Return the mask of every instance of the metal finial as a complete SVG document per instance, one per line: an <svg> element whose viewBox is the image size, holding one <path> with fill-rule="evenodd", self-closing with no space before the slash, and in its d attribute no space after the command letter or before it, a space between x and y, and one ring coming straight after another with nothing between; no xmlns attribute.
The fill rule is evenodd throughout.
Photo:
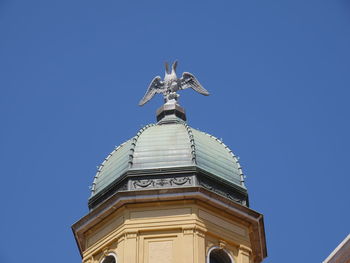
<svg viewBox="0 0 350 263"><path fill-rule="evenodd" d="M179 96L177 93L178 90L182 90L184 89L191 88L203 95L208 96L209 92L203 88L196 78L190 73L186 72L183 73L181 78L176 77L177 60L172 65L171 73L169 69L169 64L165 61L165 75L162 81L160 76L155 77L150 84L144 96L139 103L140 106L144 105L147 102L157 93L162 93L164 97L165 103L171 101L176 102Z"/></svg>

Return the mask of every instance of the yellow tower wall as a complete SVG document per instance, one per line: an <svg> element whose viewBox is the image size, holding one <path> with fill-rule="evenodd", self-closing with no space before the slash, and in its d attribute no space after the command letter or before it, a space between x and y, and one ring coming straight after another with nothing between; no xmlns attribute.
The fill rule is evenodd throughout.
<svg viewBox="0 0 350 263"><path fill-rule="evenodd" d="M82 253L84 263L99 263L106 255L111 254L115 255L118 263L204 263L209 250L213 247L223 248L233 258L235 263L248 263L253 262L251 256L252 251L249 233L252 231L248 223L201 201L193 200L185 201L153 202L147 203L126 205L115 211L96 225L84 232L85 249Z"/></svg>

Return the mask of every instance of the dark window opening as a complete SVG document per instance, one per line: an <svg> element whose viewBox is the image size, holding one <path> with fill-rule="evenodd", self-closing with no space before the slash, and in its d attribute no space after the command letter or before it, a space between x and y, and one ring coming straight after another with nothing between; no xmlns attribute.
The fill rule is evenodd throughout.
<svg viewBox="0 0 350 263"><path fill-rule="evenodd" d="M116 261L114 257L110 255L111 256L107 256L103 259L102 263L116 263Z"/></svg>
<svg viewBox="0 0 350 263"><path fill-rule="evenodd" d="M233 263L230 258L229 256L224 250L220 249L215 249L211 251L209 257L209 262L212 263Z"/></svg>

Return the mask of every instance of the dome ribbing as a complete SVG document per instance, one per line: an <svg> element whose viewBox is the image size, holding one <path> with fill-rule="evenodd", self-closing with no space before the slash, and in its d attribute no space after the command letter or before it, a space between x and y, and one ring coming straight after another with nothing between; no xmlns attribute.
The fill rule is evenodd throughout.
<svg viewBox="0 0 350 263"><path fill-rule="evenodd" d="M119 146L109 154L99 168L93 182L91 200L95 199L106 192L129 174L151 174L157 172L168 170L174 171L191 170L193 171L198 170L210 177L228 186L232 186L246 192L244 184L242 171L238 160L227 146L215 137L191 127L181 120L148 125L141 129L136 136ZM119 190L127 190L122 188Z"/></svg>

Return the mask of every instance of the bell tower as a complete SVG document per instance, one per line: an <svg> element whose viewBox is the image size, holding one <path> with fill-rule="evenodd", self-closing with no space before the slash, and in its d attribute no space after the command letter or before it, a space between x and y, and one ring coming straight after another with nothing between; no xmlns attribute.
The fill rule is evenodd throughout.
<svg viewBox="0 0 350 263"><path fill-rule="evenodd" d="M145 104L155 93L164 93L165 104L157 110L157 123L148 125L139 130L134 137L115 148L102 162L92 183L92 193L88 202L89 212L71 227L84 263L260 263L267 255L264 227L263 215L249 208L248 193L244 183L243 173L237 158L223 142L211 135L193 128L187 124L185 111L177 102L177 91L188 88L192 88L205 96L209 94L192 74L184 73L181 78L176 78L176 63L171 73L167 70L164 80L155 77L140 104Z"/></svg>

